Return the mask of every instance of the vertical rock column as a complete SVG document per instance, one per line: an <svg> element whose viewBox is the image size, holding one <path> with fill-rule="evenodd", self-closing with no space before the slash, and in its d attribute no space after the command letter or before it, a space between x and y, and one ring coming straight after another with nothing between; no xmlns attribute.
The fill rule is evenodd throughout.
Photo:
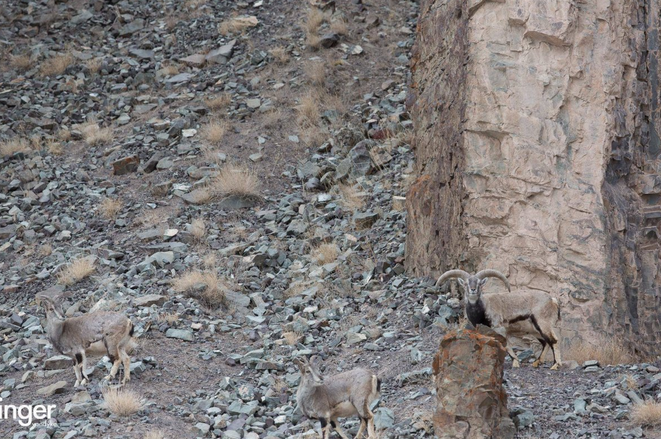
<svg viewBox="0 0 661 439"><path fill-rule="evenodd" d="M433 371L436 388L436 408L434 416L435 436L441 439L509 439L514 438L516 430L507 410L507 396L502 384L505 353L505 338L482 326L485 331L461 330L447 334L441 341L439 351L433 361Z"/></svg>
<svg viewBox="0 0 661 439"><path fill-rule="evenodd" d="M414 55L410 109L415 126L417 179L408 193L407 265L414 274L424 275L458 267L468 270L495 268L507 275L513 287L545 291L558 298L563 308L562 344L581 338L594 339L596 333L617 334L629 345L649 354L661 350L661 239L661 150L659 138L658 36L660 0L622 0L602 2L576 2L572 0L422 0ZM495 283L486 284L487 293L502 287Z"/></svg>

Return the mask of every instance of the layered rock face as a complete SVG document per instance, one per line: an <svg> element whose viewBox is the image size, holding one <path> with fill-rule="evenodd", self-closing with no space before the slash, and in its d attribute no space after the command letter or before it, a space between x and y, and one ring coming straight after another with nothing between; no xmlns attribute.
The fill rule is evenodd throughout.
<svg viewBox="0 0 661 439"><path fill-rule="evenodd" d="M486 1L424 0L422 5L413 63L412 98L409 103L416 128L417 179L407 196L408 212L407 264L415 274L434 274L456 266L469 270L494 267L506 274L514 287L547 291L559 299L563 307L563 344L601 332L619 335L644 352L658 352L661 342L659 275L659 219L661 215L661 167L658 131L658 0L577 2L568 0L512 0ZM486 285L494 291L501 286L495 282Z"/></svg>
<svg viewBox="0 0 661 439"><path fill-rule="evenodd" d="M507 404L507 396L502 384L505 353L505 338L485 327L481 327L481 331L461 330L447 334L441 341L439 350L433 361L433 371L436 388L436 408L434 414L434 424L435 436L441 439L485 439L489 438L508 439L514 438L516 429L509 415Z"/></svg>

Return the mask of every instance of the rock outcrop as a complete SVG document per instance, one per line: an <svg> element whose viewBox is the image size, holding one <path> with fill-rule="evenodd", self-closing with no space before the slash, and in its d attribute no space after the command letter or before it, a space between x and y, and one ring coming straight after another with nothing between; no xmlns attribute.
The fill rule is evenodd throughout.
<svg viewBox="0 0 661 439"><path fill-rule="evenodd" d="M415 123L417 178L408 195L407 264L415 274L431 274L459 266L467 270L495 268L507 274L514 288L528 288L546 291L559 298L563 307L563 343L598 332L616 333L642 352L658 352L661 342L659 275L659 219L661 215L658 65L659 1L576 2L565 0L546 2L527 0L486 1L423 0L413 61L413 93L408 103Z"/></svg>
<svg viewBox="0 0 661 439"><path fill-rule="evenodd" d="M434 415L435 436L442 439L484 439L488 438L509 439L514 438L516 429L507 409L507 395L503 387L503 369L505 354L505 338L482 325L481 331L469 330L461 330L447 334L440 343L440 348L433 361L433 371L436 390L436 407Z"/></svg>

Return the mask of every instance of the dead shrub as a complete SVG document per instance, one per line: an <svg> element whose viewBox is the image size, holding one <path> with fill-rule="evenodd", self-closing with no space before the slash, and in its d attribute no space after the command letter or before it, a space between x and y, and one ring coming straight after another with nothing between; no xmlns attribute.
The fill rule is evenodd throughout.
<svg viewBox="0 0 661 439"><path fill-rule="evenodd" d="M257 175L245 167L229 164L223 167L215 178L213 178L208 187L209 193L211 197L220 196L226 196L233 195L249 197L254 197L259 196L260 183Z"/></svg>
<svg viewBox="0 0 661 439"><path fill-rule="evenodd" d="M24 71L29 70L32 66L33 62L32 58L28 55L15 55L17 56L12 55L10 58L10 66L15 69L20 71Z"/></svg>
<svg viewBox="0 0 661 439"><path fill-rule="evenodd" d="M61 54L48 59L43 62L40 67L40 72L42 76L55 76L63 74L68 67L74 63L74 56L70 53L64 53L66 54Z"/></svg>
<svg viewBox="0 0 661 439"><path fill-rule="evenodd" d="M227 304L225 292L228 288L228 284L220 279L215 272L209 271L196 271L198 270L185 273L178 278L172 281L172 286L175 291L185 294L196 299L205 306L211 309L216 309Z"/></svg>
<svg viewBox="0 0 661 439"><path fill-rule="evenodd" d="M313 249L312 254L313 259L318 263L322 265L333 262L336 260L339 254L339 248L336 244L332 243L324 243Z"/></svg>
<svg viewBox="0 0 661 439"><path fill-rule="evenodd" d="M297 344L301 337L300 335L295 332L283 332L282 336L284 340L288 345L293 346Z"/></svg>
<svg viewBox="0 0 661 439"><path fill-rule="evenodd" d="M304 65L304 70L310 84L316 87L323 87L325 82L326 74L326 65L322 62L310 62Z"/></svg>
<svg viewBox="0 0 661 439"><path fill-rule="evenodd" d="M143 439L165 439L165 433L161 430L153 430L146 433Z"/></svg>
<svg viewBox="0 0 661 439"><path fill-rule="evenodd" d="M190 225L189 230L191 234L198 242L202 241L206 234L206 225L204 220L200 218L197 218L192 221Z"/></svg>
<svg viewBox="0 0 661 439"><path fill-rule="evenodd" d="M652 400L647 400L642 403L634 404L631 410L630 415L631 422L637 425L648 427L653 427L661 425L661 402L657 402Z"/></svg>
<svg viewBox="0 0 661 439"><path fill-rule="evenodd" d="M62 155L64 151L63 150L62 143L58 141L55 139L48 139L46 142L46 148L49 153L53 155Z"/></svg>
<svg viewBox="0 0 661 439"><path fill-rule="evenodd" d="M53 250L53 247L49 244L47 243L40 246L38 251L38 255L42 257L46 257L52 254Z"/></svg>
<svg viewBox="0 0 661 439"><path fill-rule="evenodd" d="M31 151L31 144L29 140L22 138L15 137L8 140L0 141L0 155L7 156L12 155L16 153L23 152L23 153Z"/></svg>
<svg viewBox="0 0 661 439"><path fill-rule="evenodd" d="M275 61L279 64L285 64L290 61L290 56L287 52L285 48L281 46L277 47L269 50L269 52Z"/></svg>
<svg viewBox="0 0 661 439"><path fill-rule="evenodd" d="M77 127L83 135L84 140L88 145L93 146L99 144L105 144L111 142L113 139L113 134L111 128L101 128L98 123L94 122L87 122L87 123L79 125Z"/></svg>
<svg viewBox="0 0 661 439"><path fill-rule="evenodd" d="M231 104L231 94L227 93L222 93L217 96L205 100L205 104L209 109L213 111L217 111L225 109Z"/></svg>
<svg viewBox="0 0 661 439"><path fill-rule="evenodd" d="M86 61L86 64L85 62L87 68L91 74L97 74L100 70L103 62L103 58L97 57L98 58L93 58Z"/></svg>
<svg viewBox="0 0 661 439"><path fill-rule="evenodd" d="M91 275L95 270L94 261L90 258L80 258L73 261L57 274L57 283L62 285L69 286L74 284Z"/></svg>
<svg viewBox="0 0 661 439"><path fill-rule="evenodd" d="M221 142L228 130L228 123L224 121L214 121L206 124L201 127L200 133L203 139L212 144L217 144Z"/></svg>
<svg viewBox="0 0 661 439"><path fill-rule="evenodd" d="M575 341L566 352L563 352L563 360L573 360L581 364L589 360L597 360L602 366L609 365L629 364L635 361L630 351L620 343L614 339L608 339L604 337L600 337L593 343L583 340Z"/></svg>
<svg viewBox="0 0 661 439"><path fill-rule="evenodd" d="M317 35L322 24L326 21L327 17L325 13L320 9L315 7L311 7L308 11L307 15L307 19L305 23L305 29L308 34Z"/></svg>
<svg viewBox="0 0 661 439"><path fill-rule="evenodd" d="M258 20L254 17L247 16L243 17L239 16L238 17L234 17L224 21L219 25L219 33L224 36L229 36L227 35L243 32L247 29L254 27L258 25Z"/></svg>
<svg viewBox="0 0 661 439"><path fill-rule="evenodd" d="M130 389L105 388L102 392L104 401L103 406L112 413L118 416L125 417L136 413L142 409L144 405L144 401L138 393Z"/></svg>
<svg viewBox="0 0 661 439"><path fill-rule="evenodd" d="M343 18L338 18L331 21L330 26L331 31L339 35L347 35L348 33L348 25L345 19Z"/></svg>
<svg viewBox="0 0 661 439"><path fill-rule="evenodd" d="M338 185L338 189L341 197L340 201L343 206L348 209L354 210L358 210L362 208L364 204L364 199L356 185L342 183Z"/></svg>
<svg viewBox="0 0 661 439"><path fill-rule="evenodd" d="M120 200L111 198L104 198L100 204L98 210L101 215L105 218L110 220L115 218L122 208L122 204Z"/></svg>
<svg viewBox="0 0 661 439"><path fill-rule="evenodd" d="M320 115L319 96L312 91L309 91L299 99L299 104L296 108L298 115L297 121L300 126L312 126L317 125Z"/></svg>

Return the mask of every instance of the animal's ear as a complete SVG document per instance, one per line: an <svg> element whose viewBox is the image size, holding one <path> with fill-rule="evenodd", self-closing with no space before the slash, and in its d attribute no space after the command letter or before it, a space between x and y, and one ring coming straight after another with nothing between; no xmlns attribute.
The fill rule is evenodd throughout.
<svg viewBox="0 0 661 439"><path fill-rule="evenodd" d="M466 285L465 280L459 277L458 276L457 281L462 287L465 287Z"/></svg>
<svg viewBox="0 0 661 439"><path fill-rule="evenodd" d="M300 372L303 374L305 373L305 363L302 361L298 359L293 359L294 363L298 366Z"/></svg>
<svg viewBox="0 0 661 439"><path fill-rule="evenodd" d="M484 278L479 281L479 285L482 286L486 283L488 278Z"/></svg>

